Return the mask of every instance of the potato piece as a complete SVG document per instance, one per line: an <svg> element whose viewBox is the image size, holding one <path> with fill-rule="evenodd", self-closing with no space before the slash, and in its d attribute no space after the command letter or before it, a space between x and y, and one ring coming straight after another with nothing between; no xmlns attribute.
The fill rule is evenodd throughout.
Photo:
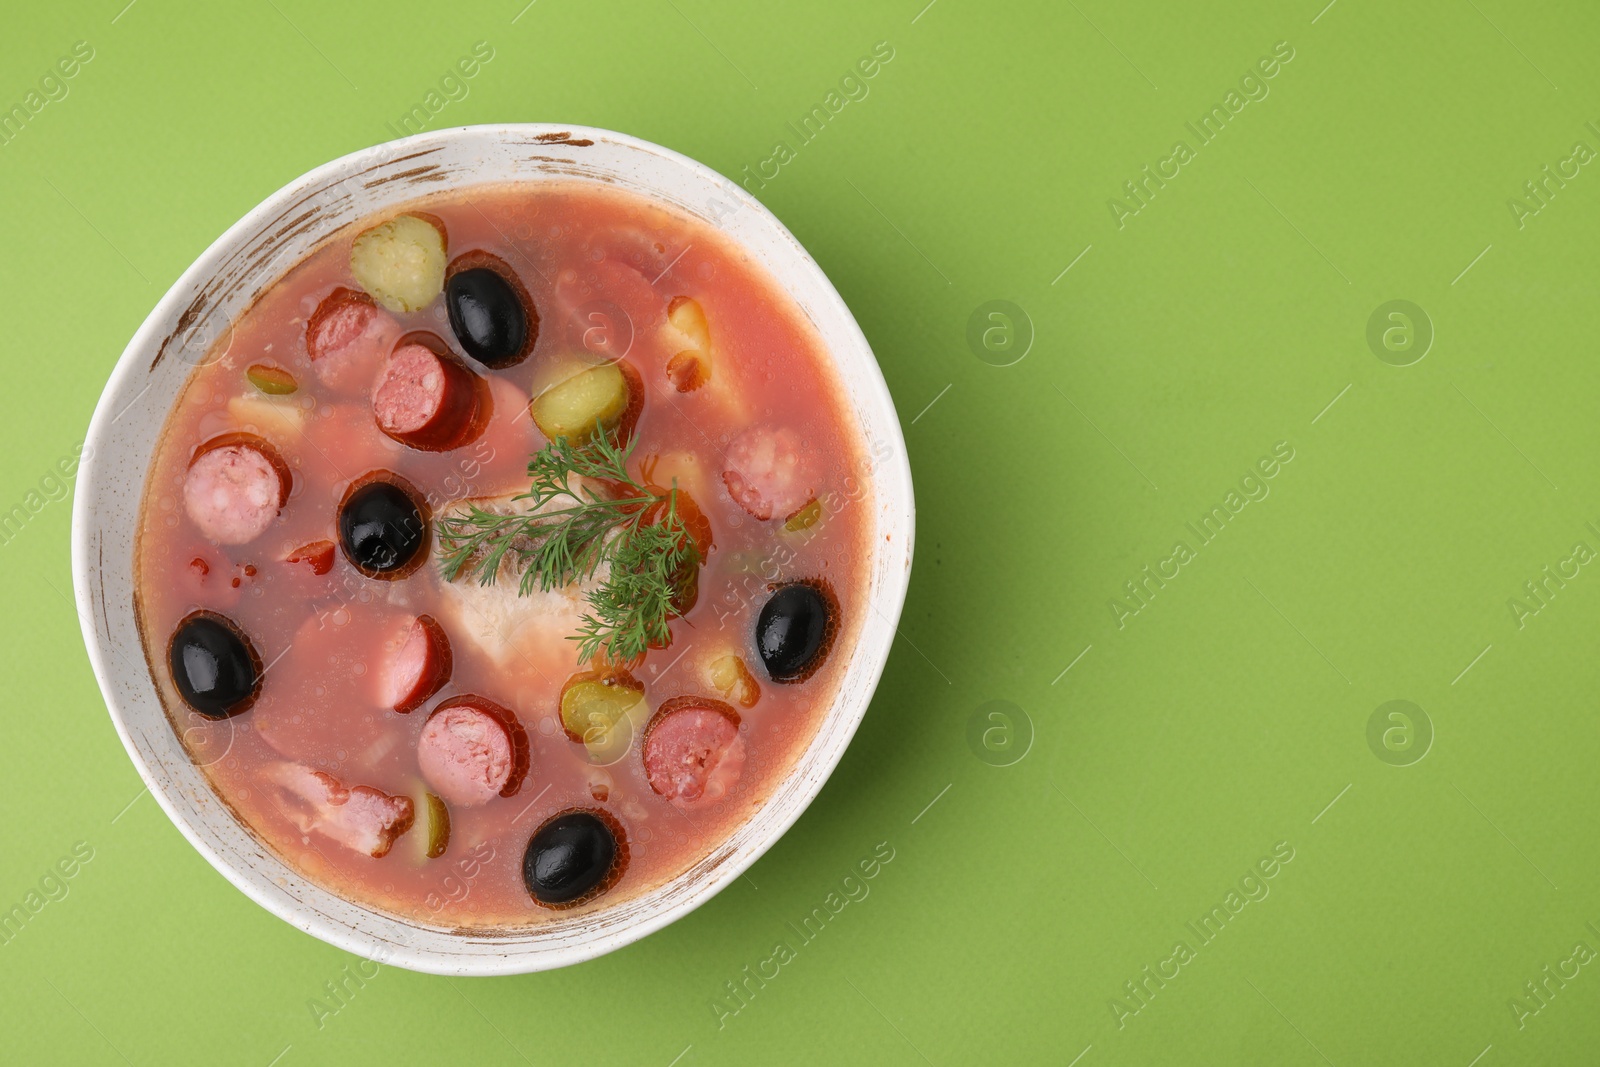
<svg viewBox="0 0 1600 1067"><path fill-rule="evenodd" d="M708 322L699 302L690 297L678 296L671 301L668 311L669 328L683 338L686 343L666 364L666 374L673 387L680 393L692 392L706 385L711 380L713 363Z"/></svg>
<svg viewBox="0 0 1600 1067"><path fill-rule="evenodd" d="M709 500L721 489L720 478L709 480L704 464L698 455L690 451L675 450L670 452L648 453L640 462L640 472L647 483L662 491L676 487L697 500Z"/></svg>
<svg viewBox="0 0 1600 1067"><path fill-rule="evenodd" d="M759 699L760 687L740 656L729 654L720 657L710 662L706 669L706 676L712 687L725 697L746 708L753 707Z"/></svg>
<svg viewBox="0 0 1600 1067"><path fill-rule="evenodd" d="M306 411L292 399L274 397L259 393L231 397L227 405L229 414L241 430L257 433L279 442L295 442L302 436Z"/></svg>
<svg viewBox="0 0 1600 1067"><path fill-rule="evenodd" d="M402 215L363 232L354 239L351 254L351 270L358 283L382 306L393 312L413 312L426 307L442 292L447 262L444 235L433 223L414 215Z"/></svg>
<svg viewBox="0 0 1600 1067"><path fill-rule="evenodd" d="M621 420L632 404L633 394L629 380L617 363L607 363L586 367L537 393L530 402L530 415L537 426L548 439L563 437L575 443L587 440L600 425L614 426Z"/></svg>
<svg viewBox="0 0 1600 1067"><path fill-rule="evenodd" d="M668 319L672 326L685 335L689 342L687 346L690 350L709 353L711 345L708 323L701 305L692 298L684 296L674 297L669 305L668 312Z"/></svg>

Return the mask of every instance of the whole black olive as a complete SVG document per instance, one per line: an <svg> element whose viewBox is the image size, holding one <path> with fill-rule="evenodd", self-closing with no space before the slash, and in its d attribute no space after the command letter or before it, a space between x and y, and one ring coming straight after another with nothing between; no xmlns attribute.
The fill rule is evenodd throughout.
<svg viewBox="0 0 1600 1067"><path fill-rule="evenodd" d="M453 332L466 353L487 367L501 369L517 364L531 353L537 332L538 321L529 297L508 265L488 253L473 252L460 257L451 267L445 286L446 307Z"/></svg>
<svg viewBox="0 0 1600 1067"><path fill-rule="evenodd" d="M758 651L771 679L781 683L799 682L810 676L826 658L837 628L838 605L831 588L823 580L811 579L780 585L758 614L755 637Z"/></svg>
<svg viewBox="0 0 1600 1067"><path fill-rule="evenodd" d="M525 885L535 902L550 907L571 907L604 893L619 878L627 860L627 848L621 827L609 813L592 809L572 809L551 817L536 830L529 842L523 859L523 874Z"/></svg>
<svg viewBox="0 0 1600 1067"><path fill-rule="evenodd" d="M413 572L425 559L430 538L429 514L413 486L388 471L376 471L356 480L345 494L338 511L339 544L350 563L368 577L385 580L399 579Z"/></svg>
<svg viewBox="0 0 1600 1067"><path fill-rule="evenodd" d="M182 699L197 712L213 719L222 719L248 710L259 694L263 670L261 659L249 639L232 621L211 612L195 611L180 621L169 645L168 660L174 683Z"/></svg>

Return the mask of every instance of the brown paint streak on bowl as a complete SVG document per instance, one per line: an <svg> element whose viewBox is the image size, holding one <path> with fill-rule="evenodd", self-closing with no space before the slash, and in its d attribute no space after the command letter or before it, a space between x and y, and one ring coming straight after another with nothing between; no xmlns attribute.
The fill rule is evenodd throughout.
<svg viewBox="0 0 1600 1067"><path fill-rule="evenodd" d="M180 316L174 328L161 343L156 355L149 366L149 370L153 372L163 359L170 344L177 335L187 330L207 304L208 293L202 292L197 296Z"/></svg>
<svg viewBox="0 0 1600 1067"><path fill-rule="evenodd" d="M423 166L382 176L364 183L362 187L370 189L397 180L414 178L419 175L431 173L440 169L439 164L428 164Z"/></svg>
<svg viewBox="0 0 1600 1067"><path fill-rule="evenodd" d="M589 139L575 139L571 137L570 131L554 132L535 136L535 142L542 144L565 144L580 147L592 146L594 142Z"/></svg>

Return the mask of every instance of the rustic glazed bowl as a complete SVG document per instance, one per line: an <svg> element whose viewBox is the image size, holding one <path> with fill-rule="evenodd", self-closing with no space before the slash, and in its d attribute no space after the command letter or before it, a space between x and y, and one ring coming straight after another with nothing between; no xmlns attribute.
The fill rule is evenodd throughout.
<svg viewBox="0 0 1600 1067"><path fill-rule="evenodd" d="M820 791L862 719L889 653L906 591L912 557L914 510L910 472L895 408L871 349L850 312L816 263L777 219L737 185L682 155L622 134L576 127L501 125L441 130L370 148L318 167L267 198L207 249L162 298L125 349L95 409L76 489L71 537L76 601L89 656L115 727L148 789L184 836L232 883L263 907L310 934L362 956L420 971L456 976L522 973L577 963L628 944L689 913L739 876L782 836ZM577 178L631 190L709 223L736 242L787 291L817 329L868 446L867 503L873 511L867 606L837 696L797 765L747 823L683 874L595 913L545 918L537 926L501 934L463 933L374 911L313 884L284 863L221 802L169 723L141 647L132 574L140 500L160 430L187 377L255 298L342 226L438 191L484 184L569 182Z"/></svg>

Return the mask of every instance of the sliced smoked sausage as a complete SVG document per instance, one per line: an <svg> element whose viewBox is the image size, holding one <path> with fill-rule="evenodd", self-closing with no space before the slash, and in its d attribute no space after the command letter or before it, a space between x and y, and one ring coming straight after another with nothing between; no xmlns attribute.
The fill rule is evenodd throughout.
<svg viewBox="0 0 1600 1067"><path fill-rule="evenodd" d="M709 794L717 800L736 782L744 759L738 713L726 703L708 697L682 696L664 702L647 725L643 747L643 760L649 783L656 793L668 799L691 802Z"/></svg>
<svg viewBox="0 0 1600 1067"><path fill-rule="evenodd" d="M397 712L408 713L420 706L448 682L452 672L453 662L450 642L444 630L432 616L423 614L413 620L401 645L387 665L387 673L380 683L383 688L382 700Z"/></svg>
<svg viewBox="0 0 1600 1067"><path fill-rule="evenodd" d="M307 323L305 343L314 371L325 385L345 393L357 392L369 385L384 356L401 332L398 323L366 294L346 288L337 288L322 300Z"/></svg>
<svg viewBox="0 0 1600 1067"><path fill-rule="evenodd" d="M485 698L468 694L448 699L436 708L425 724L418 741L417 762L426 781L441 797L454 804L469 806L483 804L498 796L512 796L518 791L529 767L529 743L525 731L511 711Z"/></svg>
<svg viewBox="0 0 1600 1067"><path fill-rule="evenodd" d="M385 363L373 392L372 405L377 424L384 434L410 447L425 451L448 451L476 439L489 419L491 401L487 385L436 339L428 335L410 335L398 344Z"/></svg>
<svg viewBox="0 0 1600 1067"><path fill-rule="evenodd" d="M246 544L266 531L288 499L292 478L289 467L275 448L261 437L245 433L232 433L213 438L200 446L191 460L184 484L184 499L187 515L206 536L220 544Z"/></svg>
<svg viewBox="0 0 1600 1067"><path fill-rule="evenodd" d="M723 481L732 499L756 519L787 518L813 499L815 481L810 457L804 452L800 435L786 427L775 430L765 427L755 427L738 434L726 451L727 466L723 474Z"/></svg>

